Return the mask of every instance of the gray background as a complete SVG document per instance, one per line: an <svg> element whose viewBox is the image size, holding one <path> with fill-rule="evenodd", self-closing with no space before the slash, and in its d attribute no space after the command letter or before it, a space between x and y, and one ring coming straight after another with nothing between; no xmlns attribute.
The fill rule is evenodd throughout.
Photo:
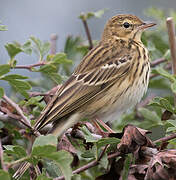
<svg viewBox="0 0 176 180"><path fill-rule="evenodd" d="M23 43L32 35L41 39L42 40L48 40L51 33L57 33L59 37L57 44L57 51L62 51L63 49L65 40L68 35L80 35L85 37L85 33L81 21L77 18L81 12L94 11L104 8L109 8L109 11L105 13L101 19L92 19L88 22L91 32L93 39L99 39L105 23L110 17L119 13L131 13L141 17L146 20L149 19L143 15L144 9L154 6L164 8L164 9L176 7L176 0L109 0L44 0L0 0L0 20L8 27L8 31L4 32L0 32L0 64L8 62L8 55L3 45L14 40ZM16 57L19 61L19 64L29 64L33 63L37 61L36 57L32 57L25 55L20 55ZM24 70L25 73L30 73L28 72Z"/></svg>

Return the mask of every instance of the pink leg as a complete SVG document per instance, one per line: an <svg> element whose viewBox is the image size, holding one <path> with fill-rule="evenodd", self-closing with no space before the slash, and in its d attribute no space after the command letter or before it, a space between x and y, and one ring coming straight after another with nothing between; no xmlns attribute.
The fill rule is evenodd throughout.
<svg viewBox="0 0 176 180"><path fill-rule="evenodd" d="M101 120L97 118L96 117L96 121L110 133L115 133L115 131L114 131ZM99 127L100 127L100 126L99 125Z"/></svg>

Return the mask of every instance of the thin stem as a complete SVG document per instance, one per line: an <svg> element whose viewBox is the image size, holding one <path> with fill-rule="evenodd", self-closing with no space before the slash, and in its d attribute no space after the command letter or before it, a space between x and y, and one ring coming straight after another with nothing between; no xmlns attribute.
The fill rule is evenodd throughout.
<svg viewBox="0 0 176 180"><path fill-rule="evenodd" d="M82 21L84 26L87 37L89 44L89 50L93 48L93 45L92 40L88 26L87 21L83 19Z"/></svg>
<svg viewBox="0 0 176 180"><path fill-rule="evenodd" d="M8 168L9 168L18 163L20 163L28 159L29 158L31 157L29 156L24 157L22 158L7 164Z"/></svg>
<svg viewBox="0 0 176 180"><path fill-rule="evenodd" d="M32 71L32 68L35 67L46 65L48 63L45 61L41 61L35 64L27 65L17 65L13 68L16 69L28 69L26 70Z"/></svg>
<svg viewBox="0 0 176 180"><path fill-rule="evenodd" d="M168 136L164 137L154 141L153 143L163 142L167 142L168 141L176 138L176 133L175 133L173 134L172 134Z"/></svg>
<svg viewBox="0 0 176 180"><path fill-rule="evenodd" d="M13 108L15 108L17 112L22 118L23 119L19 119L20 121L21 122L26 126L31 129L32 129L30 122L25 116L23 113L23 112L19 106L19 105L14 102L9 98L5 95L4 94L3 98L6 102L10 104Z"/></svg>
<svg viewBox="0 0 176 180"><path fill-rule="evenodd" d="M158 59L157 59L151 62L151 67L154 67L162 63L167 61L168 60L164 58L160 58Z"/></svg>
<svg viewBox="0 0 176 180"><path fill-rule="evenodd" d="M168 32L169 40L169 44L171 53L172 65L172 72L175 76L176 74L176 46L175 35L175 31L174 22L172 17L168 17L166 21ZM174 102L176 106L176 94L174 94Z"/></svg>

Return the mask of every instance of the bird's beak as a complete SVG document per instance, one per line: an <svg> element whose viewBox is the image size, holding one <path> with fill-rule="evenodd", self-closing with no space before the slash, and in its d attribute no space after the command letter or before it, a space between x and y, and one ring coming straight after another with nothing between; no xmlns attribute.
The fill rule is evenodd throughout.
<svg viewBox="0 0 176 180"><path fill-rule="evenodd" d="M156 25L156 23L150 22L147 22L143 23L143 24L139 26L139 30L143 30Z"/></svg>

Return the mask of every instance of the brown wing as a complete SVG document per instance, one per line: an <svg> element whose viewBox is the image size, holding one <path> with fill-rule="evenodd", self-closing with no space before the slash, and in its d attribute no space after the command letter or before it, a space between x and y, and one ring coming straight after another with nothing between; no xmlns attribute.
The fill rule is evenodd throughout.
<svg viewBox="0 0 176 180"><path fill-rule="evenodd" d="M131 64L132 58L128 54L124 54L123 52L114 54L111 52L111 48L99 45L93 49L83 60L73 74L65 84L60 88L56 94L37 121L35 125L35 129L39 129L45 126L45 125L65 116L74 111L89 101L97 95L105 91L109 82L113 82L112 79L119 78L128 72L130 68L132 63Z"/></svg>

